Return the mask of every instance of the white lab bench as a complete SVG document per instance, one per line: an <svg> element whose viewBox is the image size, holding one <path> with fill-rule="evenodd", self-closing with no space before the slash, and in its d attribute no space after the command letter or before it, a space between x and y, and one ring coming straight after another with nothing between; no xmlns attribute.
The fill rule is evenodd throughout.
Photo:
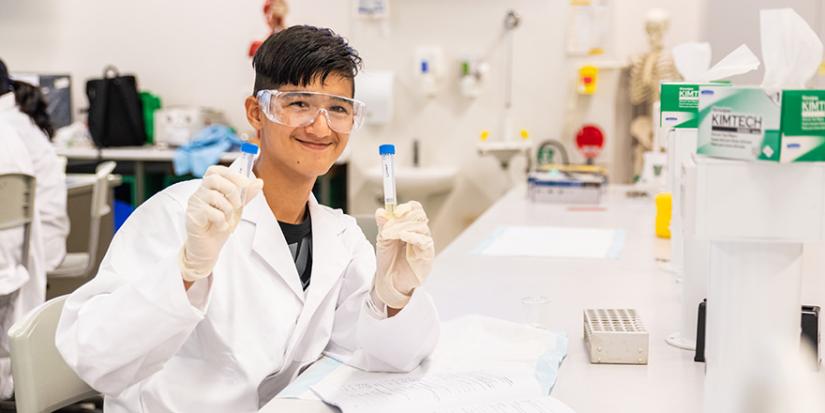
<svg viewBox="0 0 825 413"><path fill-rule="evenodd" d="M676 349L665 344L665 338L679 326L680 294L673 275L659 267L654 257L668 242L654 237L654 204L651 198L629 199L624 194L628 187L611 187L604 198L601 208L579 208L563 205L530 203L526 198L526 185L521 185L512 190L487 211L435 259L432 273L425 286L433 296L443 321L467 314L480 314L521 322L525 315L520 299L532 295L543 295L552 299L550 318L556 330L567 332L570 340L569 353L560 370L558 380L552 395L570 406L578 413L599 413L609 411L636 412L700 412L703 404L704 363L693 362L693 352ZM493 257L476 255L472 252L499 227L508 225L540 225L582 227L616 228L625 230L625 244L620 256L614 260L529 258L525 257ZM582 309L593 307L632 307L638 310L650 333L649 365L590 365L582 340ZM335 411L317 402L274 399L261 412L289 411Z"/></svg>
<svg viewBox="0 0 825 413"><path fill-rule="evenodd" d="M678 327L680 320L680 290L672 274L660 268L654 258L669 243L654 236L654 202L651 198L631 199L624 196L628 187L610 187L602 203L603 210L531 202L526 199L526 187L522 185L512 190L492 207L438 256L427 286L434 298L443 319L475 313L517 321L525 320L520 298L532 295L543 295L551 298L551 318L554 329L566 332L570 340L569 353L560 370L557 384L552 395L570 406L578 413L593 413L611 411L634 412L695 412L702 411L704 364L693 362L694 353L677 349L665 344L665 338ZM508 225L541 225L575 227L617 228L625 230L625 245L617 260L529 258L525 257L493 257L473 255L472 251L498 227ZM638 310L650 334L649 365L590 365L583 343L582 309L587 308L605 308L632 307Z"/></svg>
<svg viewBox="0 0 825 413"><path fill-rule="evenodd" d="M152 146L143 146L141 147L116 147L99 149L95 148L56 148L57 154L65 157L69 160L78 160L123 161L134 162L135 188L134 188L137 206L144 202L145 176L145 162L172 162L175 154L175 149ZM221 155L220 162L225 163L231 163L239 156L239 152L228 152Z"/></svg>

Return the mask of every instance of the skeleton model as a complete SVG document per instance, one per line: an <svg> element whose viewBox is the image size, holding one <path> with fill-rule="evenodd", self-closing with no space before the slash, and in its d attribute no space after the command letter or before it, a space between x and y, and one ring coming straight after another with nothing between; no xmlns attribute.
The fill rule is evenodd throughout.
<svg viewBox="0 0 825 413"><path fill-rule="evenodd" d="M644 152L652 150L653 146L654 123L652 117L652 105L659 100L659 89L661 81L669 81L680 80L680 76L668 51L664 50L663 38L669 27L669 16L666 11L659 9L652 9L646 14L645 27L651 51L632 57L630 72L630 100L633 107L633 119L631 123L630 132L634 140L633 160L634 164L634 175L639 176L641 172Z"/></svg>

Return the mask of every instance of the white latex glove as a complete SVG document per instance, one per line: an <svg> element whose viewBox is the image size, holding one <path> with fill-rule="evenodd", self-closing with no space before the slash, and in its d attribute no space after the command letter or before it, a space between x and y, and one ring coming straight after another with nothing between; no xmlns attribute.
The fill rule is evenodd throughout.
<svg viewBox="0 0 825 413"><path fill-rule="evenodd" d="M413 201L396 206L392 215L380 207L375 215L379 230L376 243L377 263L377 271L374 284L374 291L378 299L391 308L399 309L404 307L409 300L414 289L420 286L431 270L434 253L433 242L428 225L428 219L420 203Z"/></svg>
<svg viewBox="0 0 825 413"><path fill-rule="evenodd" d="M220 250L229 236L233 232L240 220L243 207L261 191L264 182L259 179L250 179L224 166L214 165L207 169L201 185L189 199L186 214L186 227L187 237L180 254L180 264L182 277L186 281L193 282L209 276L218 258Z"/></svg>

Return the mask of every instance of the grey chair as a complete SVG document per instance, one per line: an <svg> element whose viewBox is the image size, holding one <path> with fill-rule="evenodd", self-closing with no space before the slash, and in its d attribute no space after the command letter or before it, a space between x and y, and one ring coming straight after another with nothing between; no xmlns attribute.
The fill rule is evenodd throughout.
<svg viewBox="0 0 825 413"><path fill-rule="evenodd" d="M61 296L48 301L30 313L27 318L17 322L9 329L10 349L17 413L43 413L52 411L92 397L98 394L74 373L65 362L55 346L55 331L67 296Z"/></svg>
<svg viewBox="0 0 825 413"><path fill-rule="evenodd" d="M32 175L18 173L0 175L0 193L3 197L3 202L0 202L0 230L10 229L22 226L24 233L21 258L21 262L24 267L28 266L31 232L31 225L33 217L36 180Z"/></svg>
<svg viewBox="0 0 825 413"><path fill-rule="evenodd" d="M108 160L98 165L95 173L96 177L92 192L92 198L90 212L90 223L88 247L86 252L72 253L67 253L62 263L55 269L47 273L47 279L64 278L84 278L92 276L97 264L97 256L101 218L110 213L111 209L108 203L108 180L117 163Z"/></svg>

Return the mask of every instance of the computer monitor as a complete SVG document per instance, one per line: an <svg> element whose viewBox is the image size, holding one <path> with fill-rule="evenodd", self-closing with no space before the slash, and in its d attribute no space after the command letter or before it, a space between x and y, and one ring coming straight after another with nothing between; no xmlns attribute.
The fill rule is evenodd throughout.
<svg viewBox="0 0 825 413"><path fill-rule="evenodd" d="M71 76L68 74L51 74L19 72L14 72L9 75L13 79L29 83L39 87L44 95L47 102L47 110L53 126L55 130L71 124L73 119L72 112L71 85Z"/></svg>

